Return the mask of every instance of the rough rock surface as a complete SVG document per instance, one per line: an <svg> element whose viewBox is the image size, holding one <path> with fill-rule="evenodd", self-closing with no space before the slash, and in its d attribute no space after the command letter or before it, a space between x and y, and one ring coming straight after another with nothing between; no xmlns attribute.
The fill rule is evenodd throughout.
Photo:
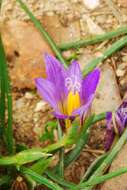
<svg viewBox="0 0 127 190"><path fill-rule="evenodd" d="M121 99L120 97L118 85L116 79L115 74L112 68L109 64L106 64L101 67L101 77L100 81L96 94L96 98L94 99L93 106L93 112L97 114L108 111L113 110L115 111L120 104L121 103Z"/></svg>
<svg viewBox="0 0 127 190"><path fill-rule="evenodd" d="M46 52L52 54L51 48L50 48L48 44L42 36L33 25L32 23L28 22L21 21L15 20L10 20L5 23L2 28L2 33L9 65L11 67L10 72L11 79L14 87L23 88L33 88L35 87L34 82L34 78L43 76L44 78L45 76L45 66L43 57ZM51 35L55 42L59 43L63 42L67 42L80 39L80 27L78 22L73 22L67 27L62 27L58 18L58 16L44 16L42 20L43 24L45 28L49 33Z"/></svg>

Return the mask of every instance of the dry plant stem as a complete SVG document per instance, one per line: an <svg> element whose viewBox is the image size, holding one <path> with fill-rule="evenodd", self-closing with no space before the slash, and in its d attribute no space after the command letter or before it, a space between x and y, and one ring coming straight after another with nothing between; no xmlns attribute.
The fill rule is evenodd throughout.
<svg viewBox="0 0 127 190"><path fill-rule="evenodd" d="M67 67L67 64L62 56L60 51L53 39L51 37L45 30L42 25L39 21L32 13L26 5L22 0L16 0L20 5L21 7L26 13L34 24L35 26L40 32L47 41L58 58L65 67Z"/></svg>
<svg viewBox="0 0 127 190"><path fill-rule="evenodd" d="M69 43L59 44L58 46L60 50L65 51L63 50L68 50L72 48L76 48L74 49L78 48L85 47L85 46L94 44L105 41L124 34L127 34L127 26L122 26L124 27L121 27L113 31L107 32L104 34L99 35L85 39L83 39Z"/></svg>

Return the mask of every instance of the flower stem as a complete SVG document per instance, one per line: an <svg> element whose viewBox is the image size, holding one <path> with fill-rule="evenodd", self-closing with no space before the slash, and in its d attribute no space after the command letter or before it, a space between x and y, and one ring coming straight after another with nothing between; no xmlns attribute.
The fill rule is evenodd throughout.
<svg viewBox="0 0 127 190"><path fill-rule="evenodd" d="M35 26L40 32L47 41L56 55L64 66L67 67L67 64L64 59L63 56L62 56L60 51L53 39L51 37L45 30L40 22L33 14L22 0L16 0L20 5L21 7L29 17L34 24Z"/></svg>
<svg viewBox="0 0 127 190"><path fill-rule="evenodd" d="M59 175L62 177L64 177L64 148L61 148L59 151L59 169L58 172L59 170ZM58 126L57 124L58 128L58 137L60 141L62 138L62 132L61 127L59 121L58 122Z"/></svg>
<svg viewBox="0 0 127 190"><path fill-rule="evenodd" d="M105 41L106 40L112 39L114 37L121 36L119 35L127 34L127 26L123 26L125 27L121 27L113 31L107 32L105 34L97 35L97 36L86 39L82 39L78 41L76 41L69 43L59 44L58 46L60 50L65 51L63 50L68 50L72 48L78 48L85 47L85 46L94 44Z"/></svg>
<svg viewBox="0 0 127 190"><path fill-rule="evenodd" d="M95 67L100 66L103 61L109 57L114 53L123 47L127 44L127 36L126 36L124 37L123 37L119 40L115 42L107 49L103 52L103 55L94 59L85 67L83 71L83 75L86 75L94 69Z"/></svg>
<svg viewBox="0 0 127 190"><path fill-rule="evenodd" d="M91 126L92 125L101 120L105 119L106 113L102 113L95 116L91 116L90 118L88 118L84 125L83 130L82 130L80 135L76 143L76 145L74 149L65 157L64 162L65 167L66 167L71 163L77 159L81 152L83 148L87 142L89 135L89 129Z"/></svg>

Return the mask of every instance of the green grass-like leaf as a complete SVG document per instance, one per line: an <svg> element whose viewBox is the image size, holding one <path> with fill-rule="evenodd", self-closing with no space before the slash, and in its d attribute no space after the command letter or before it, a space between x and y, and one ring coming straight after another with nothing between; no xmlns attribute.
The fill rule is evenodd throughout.
<svg viewBox="0 0 127 190"><path fill-rule="evenodd" d="M1 35L0 38L0 71L0 104L0 123L1 131L5 131L5 101L7 98L7 105L6 105L8 113L8 121L7 126L6 133L3 134L6 136L6 142L8 150L9 153L13 153L13 139L12 122L12 102L11 89L9 77L8 72L7 66L6 57L2 40Z"/></svg>
<svg viewBox="0 0 127 190"><path fill-rule="evenodd" d="M67 64L62 56L62 55L59 49L54 41L51 37L45 30L42 25L39 21L33 14L22 0L16 0L20 5L21 7L24 11L29 17L32 22L33 22L35 26L40 32L47 41L54 52L64 66L67 67Z"/></svg>
<svg viewBox="0 0 127 190"><path fill-rule="evenodd" d="M89 179L89 183L90 182L95 179L97 179L95 178L103 174L104 170L109 167L112 162L121 149L124 144L127 140L127 127L124 132L116 144L105 159L104 160L103 162L97 169ZM91 190L92 188L93 187L90 187L86 188L86 190Z"/></svg>
<svg viewBox="0 0 127 190"><path fill-rule="evenodd" d="M127 36L125 36L123 37L117 41L115 42L108 48L103 52L102 56L95 58L92 60L90 62L84 69L83 71L83 75L85 76L95 68L98 66L100 66L104 60L105 60L109 57L114 53L121 49L122 48L127 45Z"/></svg>
<svg viewBox="0 0 127 190"><path fill-rule="evenodd" d="M75 41L68 43L59 44L58 46L62 51L64 50L68 50L72 48L76 48L76 49L78 48L85 47L85 46L94 44L105 41L106 40L108 40L121 35L127 34L127 26L124 26L120 27L117 29L116 30L107 32L103 34L91 37L86 39L82 39L77 41Z"/></svg>
<svg viewBox="0 0 127 190"><path fill-rule="evenodd" d="M101 176L99 176L91 180L91 181L89 180L83 183L80 183L82 184L76 186L76 187L70 189L73 190L84 190L82 189L87 190L87 187L90 187L91 190L91 187L89 186L94 186L108 180L121 175L125 173L127 173L127 168L123 167L125 168L121 168L117 170Z"/></svg>
<svg viewBox="0 0 127 190"><path fill-rule="evenodd" d="M55 190L63 190L63 188L61 188L61 187L50 180L44 177L43 177L30 169L29 169L25 167L21 167L20 169L21 173L22 173L29 176L35 181L40 184L42 184L46 186L50 189Z"/></svg>

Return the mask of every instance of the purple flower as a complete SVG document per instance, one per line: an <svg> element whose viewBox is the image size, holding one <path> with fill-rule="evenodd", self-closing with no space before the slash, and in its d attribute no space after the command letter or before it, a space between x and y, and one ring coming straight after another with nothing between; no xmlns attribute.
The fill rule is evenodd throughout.
<svg viewBox="0 0 127 190"><path fill-rule="evenodd" d="M114 142L116 136L121 136L121 135L123 132L125 128L126 126L127 128L127 100L125 100L119 107L114 114L112 112L108 112L106 116L107 125L105 126L107 126L104 142L104 147L107 152L111 147Z"/></svg>
<svg viewBox="0 0 127 190"><path fill-rule="evenodd" d="M36 86L41 96L53 107L55 116L60 119L65 119L66 127L70 127L71 121L70 123L71 118L75 118L76 114L82 116L86 113L92 102L98 82L100 77L100 73L99 69L95 69L94 71L89 74L83 79L80 67L77 61L73 61L69 67L68 69L65 69L61 63L54 57L50 55L46 54L45 57L46 67L47 79L41 78L35 78Z"/></svg>

